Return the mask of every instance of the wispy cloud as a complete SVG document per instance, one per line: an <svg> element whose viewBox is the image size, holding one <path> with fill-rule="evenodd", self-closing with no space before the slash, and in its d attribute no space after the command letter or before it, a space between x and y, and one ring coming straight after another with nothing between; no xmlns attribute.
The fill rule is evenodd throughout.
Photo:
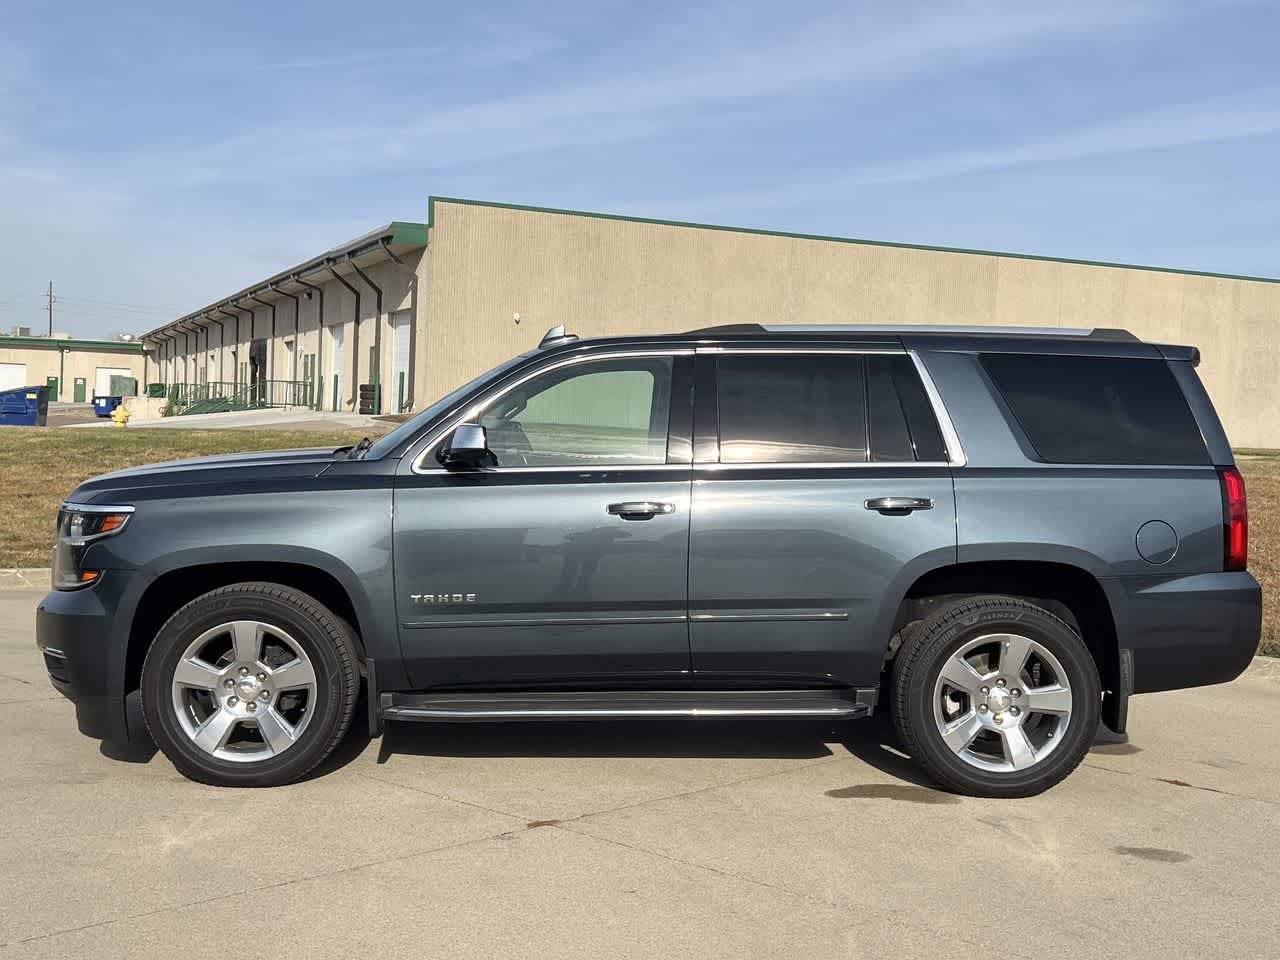
<svg viewBox="0 0 1280 960"><path fill-rule="evenodd" d="M1081 127L1038 141L945 153L922 161L885 164L855 172L853 182L865 184L929 180L1012 167L1021 167L1250 138L1280 132L1280 86L1268 86L1238 95L1200 100L1129 115L1107 122Z"/></svg>
<svg viewBox="0 0 1280 960"><path fill-rule="evenodd" d="M1041 43L1065 34L1143 22L1159 15L1163 7L1151 2L1085 3L1033 8L996 2L968 2L943 9L899 7L894 17L858 9L800 24L787 35L748 47L655 61L644 69L609 70L566 84L538 87L538 72L527 73L533 90L405 113L403 118L388 122L270 125L183 152L156 156L155 175L176 177L177 185L315 175L366 174L401 165L409 155L420 169L447 169L453 165L587 145L642 141L695 122L708 111L765 101L808 90L856 92L860 84L882 84L941 73L967 64L991 62L1025 54ZM289 61L300 68L323 65L323 61ZM526 74L512 75L510 86L524 86ZM629 64L643 59L621 52L618 59Z"/></svg>
<svg viewBox="0 0 1280 960"><path fill-rule="evenodd" d="M229 65L225 58L196 63L199 68L223 74L230 70L240 73L266 73L348 71L354 68L373 67L383 75L409 71L422 75L437 67L441 69L482 69L519 63L545 53L554 46L554 38L541 34L527 32L516 38L477 38L471 42L387 48L347 55L282 57L264 56L241 59Z"/></svg>
<svg viewBox="0 0 1280 960"><path fill-rule="evenodd" d="M856 188L944 180L1014 168L1050 167L1076 161L1230 141L1280 134L1280 85L1271 85L1237 94L1203 99L1120 116L1103 122L1086 125L1034 140L1001 143L922 156L917 154L835 172L829 177L777 186L764 184L758 189L689 198L689 204L702 209L768 209L822 196L831 197Z"/></svg>

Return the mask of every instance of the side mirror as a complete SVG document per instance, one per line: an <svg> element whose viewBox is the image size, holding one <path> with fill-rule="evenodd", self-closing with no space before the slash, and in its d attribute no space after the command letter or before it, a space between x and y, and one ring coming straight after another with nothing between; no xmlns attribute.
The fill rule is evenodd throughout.
<svg viewBox="0 0 1280 960"><path fill-rule="evenodd" d="M468 470L496 466L497 458L487 446L487 429L478 423L463 423L456 428L446 447L441 450L438 458L444 467L451 470Z"/></svg>

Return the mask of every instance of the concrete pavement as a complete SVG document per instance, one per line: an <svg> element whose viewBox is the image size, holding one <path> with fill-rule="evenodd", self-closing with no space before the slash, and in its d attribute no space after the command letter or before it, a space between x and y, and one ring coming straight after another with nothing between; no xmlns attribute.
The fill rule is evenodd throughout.
<svg viewBox="0 0 1280 960"><path fill-rule="evenodd" d="M954 957L1272 957L1280 953L1280 828L1280 662L1260 660L1234 684L1134 699L1130 744L1097 748L1069 780L1043 797L1016 801L980 801L937 792L897 752L881 719L833 726L800 721L394 726L380 742L352 735L320 775L292 787L255 791L220 790L186 782L160 755L140 764L109 759L75 730L72 706L49 687L33 644L33 611L42 591L12 588L0 598L0 957L300 956L529 957Z"/></svg>

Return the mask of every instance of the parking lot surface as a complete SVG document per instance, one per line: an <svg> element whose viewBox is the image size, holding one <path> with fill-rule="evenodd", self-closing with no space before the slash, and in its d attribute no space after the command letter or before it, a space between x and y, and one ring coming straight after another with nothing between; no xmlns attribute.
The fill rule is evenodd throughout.
<svg viewBox="0 0 1280 960"><path fill-rule="evenodd" d="M190 784L159 755L141 763L110 759L75 729L72 705L50 688L34 645L34 609L42 590L0 590L0 957L700 957L1273 957L1280 953L1280 828L1280 662L1260 660L1234 684L1134 699L1129 744L1098 747L1064 784L1037 799L982 801L937 792L898 754L883 718L835 726L799 721L393 726L380 742L353 735L318 776L285 789L237 791Z"/></svg>

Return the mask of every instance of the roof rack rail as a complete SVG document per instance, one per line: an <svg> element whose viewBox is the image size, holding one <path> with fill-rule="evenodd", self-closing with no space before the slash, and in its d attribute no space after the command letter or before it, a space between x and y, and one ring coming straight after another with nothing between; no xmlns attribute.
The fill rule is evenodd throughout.
<svg viewBox="0 0 1280 960"><path fill-rule="evenodd" d="M1117 328L1089 328L1021 326L918 324L909 323L896 325L886 324L765 324L762 329L770 333L886 333L902 335L992 335L1015 336L1071 337L1111 340L1139 341L1130 331Z"/></svg>
<svg viewBox="0 0 1280 960"><path fill-rule="evenodd" d="M768 332L765 326L758 323L733 323L729 324L714 325L687 331L688 334L760 334Z"/></svg>
<svg viewBox="0 0 1280 960"><path fill-rule="evenodd" d="M1122 328L1094 328L1089 335L1093 338L1097 339L1127 341L1138 341L1141 339L1129 331Z"/></svg>

